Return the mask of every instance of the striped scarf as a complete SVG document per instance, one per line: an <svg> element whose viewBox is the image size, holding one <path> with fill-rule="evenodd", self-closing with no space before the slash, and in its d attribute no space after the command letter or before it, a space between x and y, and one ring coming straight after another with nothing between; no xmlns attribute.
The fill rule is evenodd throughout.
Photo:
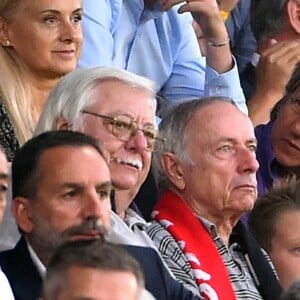
<svg viewBox="0 0 300 300"><path fill-rule="evenodd" d="M221 257L216 248L208 232L192 211L177 195L170 191L166 191L162 196L155 207L154 215L154 219L162 224L166 229L176 240L187 258L195 276L199 288L200 294L205 300L216 300L221 299L232 300L236 299L227 271Z"/></svg>

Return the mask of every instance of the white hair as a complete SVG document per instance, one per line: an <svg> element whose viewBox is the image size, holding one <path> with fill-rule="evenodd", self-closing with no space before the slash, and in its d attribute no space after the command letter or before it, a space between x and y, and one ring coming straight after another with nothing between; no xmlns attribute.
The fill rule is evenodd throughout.
<svg viewBox="0 0 300 300"><path fill-rule="evenodd" d="M69 73L62 78L49 94L48 98L35 130L34 136L46 131L55 129L56 121L61 118L65 120L69 126L72 126L72 129L79 128L82 117L80 112L86 107L91 104L91 94L95 87L102 81L111 79L119 81L133 88L140 89L146 92L153 101L154 113L156 108L156 98L155 100L156 88L154 82L146 78L118 68L98 67L91 68L77 69Z"/></svg>

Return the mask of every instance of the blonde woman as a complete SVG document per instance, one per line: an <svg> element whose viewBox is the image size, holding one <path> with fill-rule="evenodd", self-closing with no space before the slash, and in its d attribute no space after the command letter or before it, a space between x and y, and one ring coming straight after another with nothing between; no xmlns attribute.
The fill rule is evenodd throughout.
<svg viewBox="0 0 300 300"><path fill-rule="evenodd" d="M17 148L27 140L32 134L49 92L62 76L75 68L81 50L82 40L81 20L82 16L81 0L70 0L66 1L56 0L0 0L0 72L1 76L0 83L0 143L4 149L10 162Z"/></svg>

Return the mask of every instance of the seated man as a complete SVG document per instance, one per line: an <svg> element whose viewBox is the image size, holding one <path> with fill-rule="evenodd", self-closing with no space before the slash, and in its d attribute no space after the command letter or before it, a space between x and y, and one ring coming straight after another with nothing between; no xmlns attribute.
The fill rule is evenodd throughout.
<svg viewBox="0 0 300 300"><path fill-rule="evenodd" d="M9 181L9 169L8 162L6 156L4 152L0 146L0 223L2 222L4 213L6 206L7 193ZM3 273L0 267L0 285L1 297L6 300L13 300L14 298L10 287L8 281L6 277Z"/></svg>
<svg viewBox="0 0 300 300"><path fill-rule="evenodd" d="M115 206L112 215L113 221L111 235L127 244L149 246L155 247L152 241L145 232L147 224L139 214L133 201L149 171L151 162L151 156L155 141L162 142L156 135L155 112L156 105L155 98L155 90L153 82L145 78L120 69L98 67L89 69L78 69L66 75L52 91L46 103L45 108L37 125L35 134L54 129L63 129L76 130L93 136L110 156L109 165L115 197ZM145 198L144 203L152 200ZM122 94L122 101L119 100Z"/></svg>
<svg viewBox="0 0 300 300"><path fill-rule="evenodd" d="M175 107L165 116L160 125L160 137L166 140L158 145L153 155L155 176L162 195L153 212L154 221L147 231L175 276L194 292L208 299L276 299L280 296L281 288L270 266L258 245L239 220L240 216L253 208L256 198L256 179L255 174L258 168L258 163L255 157L256 141L252 124L249 118L238 110L236 106L226 98L209 98L183 103Z"/></svg>
<svg viewBox="0 0 300 300"><path fill-rule="evenodd" d="M263 196L259 197L257 202L249 217L249 226L254 236L262 248L267 251L273 262L282 286L285 290L289 288L293 282L300 279L300 257L299 253L300 245L300 234L299 230L300 222L300 181L296 182L283 182L277 185Z"/></svg>
<svg viewBox="0 0 300 300"><path fill-rule="evenodd" d="M271 112L271 119L269 123L265 125L260 125L255 128L255 134L258 141L258 147L256 153L260 167L257 173L258 191L259 196L263 194L272 187L274 181L281 178L296 177L300 177L300 89L300 67L297 67L294 72L286 88L286 91L284 96Z"/></svg>
<svg viewBox="0 0 300 300"><path fill-rule="evenodd" d="M14 249L5 251L0 253L0 266L10 282L15 298L25 300L36 300L39 296L41 291L42 279L45 275L47 265L51 256L62 243L69 240L85 240L98 239L105 236L110 227L110 201L111 183L110 174L106 160L96 141L92 138L81 133L69 131L50 131L34 138L25 143L15 157L12 167L12 191L13 195L12 210L22 236ZM158 299L195 299L192 295L185 291L180 284L175 281L164 267L160 258L154 250L146 247L126 246L126 250L130 252L140 263L146 278L146 288Z"/></svg>
<svg viewBox="0 0 300 300"><path fill-rule="evenodd" d="M112 299L116 300L127 299L125 300L151 299L149 295L142 295L142 291L144 286L144 277L141 268L136 260L123 249L119 246L98 239L94 240L71 241L64 244L56 250L47 267L47 271L43 286L43 300L73 299Z"/></svg>

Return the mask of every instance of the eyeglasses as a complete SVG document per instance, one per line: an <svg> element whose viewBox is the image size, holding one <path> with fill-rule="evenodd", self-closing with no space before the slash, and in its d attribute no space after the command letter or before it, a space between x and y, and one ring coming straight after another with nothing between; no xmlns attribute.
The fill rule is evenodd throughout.
<svg viewBox="0 0 300 300"><path fill-rule="evenodd" d="M81 113L87 114L104 119L103 124L108 125L107 128L112 134L124 142L129 141L132 137L136 135L137 131L142 131L147 143L146 151L155 151L155 144L159 142L164 142L165 140L164 138L160 138L156 137L157 131L154 127L150 126L142 129L137 127L137 123L133 119L126 115L120 115L115 117L111 117L92 112L84 110L82 110Z"/></svg>

